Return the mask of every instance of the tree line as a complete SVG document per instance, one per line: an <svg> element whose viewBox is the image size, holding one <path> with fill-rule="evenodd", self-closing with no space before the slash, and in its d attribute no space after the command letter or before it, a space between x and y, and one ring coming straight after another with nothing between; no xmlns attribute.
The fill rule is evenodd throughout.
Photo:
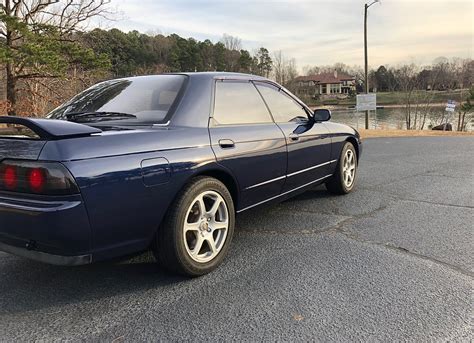
<svg viewBox="0 0 474 343"><path fill-rule="evenodd" d="M405 125L407 129L424 129L429 121L442 123L448 120L457 121L457 130L463 131L471 120L473 109L472 104L474 92L474 60L469 59L454 58L450 60L444 57L438 57L431 64L422 66L414 64L407 64L395 66L379 66L378 68L369 70L369 87L371 92L392 92L395 99L402 108L404 113ZM357 92L364 92L364 70L359 66L349 66L342 63L335 63L334 65L324 66L307 66L303 68L304 73L308 75L333 72L344 73L355 77ZM451 99L457 101L457 118L446 118L444 114L440 115L436 108L444 104L439 104L436 95L446 90L459 90L456 97Z"/></svg>
<svg viewBox="0 0 474 343"><path fill-rule="evenodd" d="M413 63L394 66L390 66L382 65L374 69L369 69L369 85L370 91L389 92L406 91L407 89L420 90L450 90L464 88L469 88L474 82L474 60L469 59L454 58L450 60L444 57L438 57L431 64L422 66ZM303 67L303 74L308 75L332 72L344 73L354 77L357 84L357 92L364 92L365 79L363 67L357 66L349 66L343 63L337 63L327 66L307 66Z"/></svg>
<svg viewBox="0 0 474 343"><path fill-rule="evenodd" d="M405 65L397 67L389 67L381 66L377 69L370 72L369 84L373 84L379 91L403 91L407 87L413 87L420 90L448 90L464 88L468 88L474 81L474 61L471 59L463 59L457 58L450 60L442 57L436 59L430 66L418 66L414 64Z"/></svg>
<svg viewBox="0 0 474 343"><path fill-rule="evenodd" d="M105 30L100 29L86 30L86 24L94 17L107 17L113 14L109 6L111 0L4 0L0 7L0 65L4 67L5 73L7 105L6 111L11 115L24 112L39 112L38 106L31 107L27 104L36 104L49 98L54 105L66 97L103 78L119 77L154 73L188 71L226 71L250 73L269 77L273 69L273 62L268 49L262 47L253 52L243 49L239 38L224 34L219 42L214 43L209 40L199 41L193 38L183 38L176 34L167 36L160 34L153 35L141 33L137 31L123 32L117 29ZM18 101L19 97L24 100L21 105Z"/></svg>
<svg viewBox="0 0 474 343"><path fill-rule="evenodd" d="M3 70L7 101L0 104L0 112L11 114L41 115L85 88L103 79L166 72L195 71L224 71L250 73L272 78L292 90L296 84L292 81L299 75L295 59L286 56L280 51L271 53L265 46L253 51L243 49L240 38L225 34L217 43L207 39L202 41L177 35L147 34L136 31L124 32L117 29L87 29L87 22L96 17L108 18L114 15L109 6L110 0L4 0L0 5L0 66ZM369 72L369 85L371 90L400 92L402 102L409 106L409 113L414 102L429 103L432 97L416 90L441 90L470 87L474 82L474 61L470 59L453 59L439 58L428 66L419 66L412 64L397 66L381 66ZM358 92L363 92L365 79L361 66L348 66L342 62L327 66L303 66L303 74L308 75L338 71L355 77ZM407 114L407 127L413 126L410 114Z"/></svg>
<svg viewBox="0 0 474 343"><path fill-rule="evenodd" d="M140 74L167 72L194 71L225 71L251 73L269 77L272 67L272 60L269 52L265 47L261 47L253 54L242 48L240 39L226 34L216 44L209 40L199 41L193 38L183 38L176 34L165 36L161 34L151 35L133 31L126 33L116 29L107 30L95 29L89 32L82 33L80 39L83 45L91 49L97 55L106 55L111 62L110 71L114 76L128 76Z"/></svg>

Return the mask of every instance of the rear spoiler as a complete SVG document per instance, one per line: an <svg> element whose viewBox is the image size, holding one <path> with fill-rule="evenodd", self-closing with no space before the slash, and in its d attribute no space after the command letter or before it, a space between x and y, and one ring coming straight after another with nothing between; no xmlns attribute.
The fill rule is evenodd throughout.
<svg viewBox="0 0 474 343"><path fill-rule="evenodd" d="M28 128L36 134L42 139L49 140L56 140L66 138L71 138L87 136L94 134L101 133L101 130L93 127L77 123L62 120L29 118L10 116L0 116L0 124L17 124Z"/></svg>

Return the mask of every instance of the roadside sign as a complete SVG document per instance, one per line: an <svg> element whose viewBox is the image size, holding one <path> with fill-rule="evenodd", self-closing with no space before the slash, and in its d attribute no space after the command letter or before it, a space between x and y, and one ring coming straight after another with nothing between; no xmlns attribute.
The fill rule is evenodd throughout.
<svg viewBox="0 0 474 343"><path fill-rule="evenodd" d="M356 96L356 110L359 111L375 111L376 109L376 93L372 93L368 94L360 94Z"/></svg>
<svg viewBox="0 0 474 343"><path fill-rule="evenodd" d="M456 102L452 100L448 100L448 103L447 103L445 111L450 112L455 112Z"/></svg>

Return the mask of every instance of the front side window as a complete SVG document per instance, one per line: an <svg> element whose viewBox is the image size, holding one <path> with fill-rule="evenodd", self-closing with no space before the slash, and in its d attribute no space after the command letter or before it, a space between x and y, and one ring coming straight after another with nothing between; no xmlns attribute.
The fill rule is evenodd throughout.
<svg viewBox="0 0 474 343"><path fill-rule="evenodd" d="M247 124L272 123L272 119L261 97L252 83L248 81L222 81L220 80L216 82L214 114L213 117L215 122L220 125Z"/></svg>
<svg viewBox="0 0 474 343"><path fill-rule="evenodd" d="M48 114L47 118L67 120L84 123L95 123L107 120L107 125L114 121L120 121L120 125L133 124L150 124L163 123L167 118L173 105L177 100L186 79L185 75L160 75L156 76L111 80L99 83L87 89Z"/></svg>
<svg viewBox="0 0 474 343"><path fill-rule="evenodd" d="M302 105L297 102L282 90L268 83L264 83L256 82L256 86L262 95L266 102L274 118L277 123L282 123L292 121L302 117L307 118L308 116Z"/></svg>

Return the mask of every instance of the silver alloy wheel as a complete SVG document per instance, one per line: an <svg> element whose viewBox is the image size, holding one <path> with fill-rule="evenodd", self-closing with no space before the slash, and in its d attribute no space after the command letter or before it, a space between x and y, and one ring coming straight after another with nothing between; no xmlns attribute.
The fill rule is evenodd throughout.
<svg viewBox="0 0 474 343"><path fill-rule="evenodd" d="M348 149L345 154L344 156L343 163L343 181L346 188L350 188L353 185L355 177L356 167L356 158L354 153L352 150Z"/></svg>
<svg viewBox="0 0 474 343"><path fill-rule="evenodd" d="M183 229L183 237L186 250L190 257L197 262L202 263L209 262L217 256L225 243L229 226L229 215L226 202L220 194L214 191L205 191L197 196L193 201L188 209Z"/></svg>

